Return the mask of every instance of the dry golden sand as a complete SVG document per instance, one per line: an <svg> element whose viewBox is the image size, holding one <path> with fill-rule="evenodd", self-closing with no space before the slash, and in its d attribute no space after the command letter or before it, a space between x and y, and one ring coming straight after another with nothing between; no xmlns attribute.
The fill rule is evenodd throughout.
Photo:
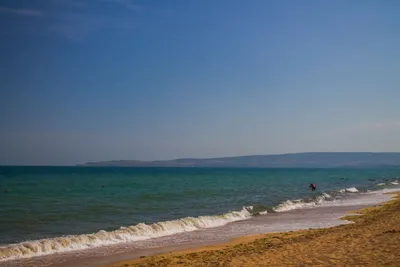
<svg viewBox="0 0 400 267"><path fill-rule="evenodd" d="M240 238L222 246L213 246L154 256L119 263L107 267L150 266L400 266L400 200L399 193L395 199L384 204L355 212L361 215L347 215L344 219L354 221L355 223L324 229L303 230L285 233L267 234Z"/></svg>

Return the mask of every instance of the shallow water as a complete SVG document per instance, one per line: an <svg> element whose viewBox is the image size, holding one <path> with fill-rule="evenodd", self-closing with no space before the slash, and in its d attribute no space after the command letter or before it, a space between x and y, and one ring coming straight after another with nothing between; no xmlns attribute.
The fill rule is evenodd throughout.
<svg viewBox="0 0 400 267"><path fill-rule="evenodd" d="M219 244L228 241L232 238L263 233L289 231L301 229L318 228L323 228L330 227L351 222L338 219L350 211L360 209L390 199L390 195L384 194L398 189L384 190L359 195L332 203L325 203L313 208L297 209L285 212L253 217L247 220L231 223L224 226L183 233L140 241L120 244L64 253L4 262L0 262L0 266L4 267L25 266L70 267L82 266L93 267L102 266L118 262L124 260L132 259L150 255L203 246Z"/></svg>
<svg viewBox="0 0 400 267"><path fill-rule="evenodd" d="M400 169L235 169L197 168L92 168L70 167L0 167L0 241L3 245L0 249L0 257L4 260L72 250L77 250L109 244L120 244L189 231L223 226L229 222L247 220L259 214L269 214L296 209L310 208L322 205L337 205L369 190L377 190L385 188L397 188L400 175ZM309 183L317 183L317 190L312 192L307 188Z"/></svg>

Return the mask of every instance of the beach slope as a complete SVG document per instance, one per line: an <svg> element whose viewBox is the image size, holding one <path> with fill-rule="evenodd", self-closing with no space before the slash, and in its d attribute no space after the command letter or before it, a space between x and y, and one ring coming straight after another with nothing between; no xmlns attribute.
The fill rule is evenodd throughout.
<svg viewBox="0 0 400 267"><path fill-rule="evenodd" d="M400 266L400 201L399 194L392 201L359 211L343 218L355 222L353 223L325 229L315 229L273 234L265 234L240 238L223 245L206 247L184 251L142 258L112 265L112 267L145 266L312 266Z"/></svg>

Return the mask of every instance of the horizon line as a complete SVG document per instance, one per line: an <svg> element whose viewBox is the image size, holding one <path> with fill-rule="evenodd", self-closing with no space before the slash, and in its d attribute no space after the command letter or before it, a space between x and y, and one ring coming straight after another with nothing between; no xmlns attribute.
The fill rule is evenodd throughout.
<svg viewBox="0 0 400 267"><path fill-rule="evenodd" d="M313 152L295 152L287 153L265 154L252 154L236 156L230 156L208 157L200 157L196 158L186 157L169 159L161 160L142 160L128 159L110 160L88 161L82 163L68 164L63 165L43 164L20 164L15 165L1 164L0 162L0 167L36 167L34 166L41 167L73 167L80 166L92 163L120 162L126 161L147 163L164 162L182 160L203 160L218 159L235 158L246 157L269 156L280 156L302 154L354 154L358 153L369 154L399 154L400 152L382 152L358 151L336 152L319 152L315 151ZM139 166L131 166L134 167L141 167Z"/></svg>

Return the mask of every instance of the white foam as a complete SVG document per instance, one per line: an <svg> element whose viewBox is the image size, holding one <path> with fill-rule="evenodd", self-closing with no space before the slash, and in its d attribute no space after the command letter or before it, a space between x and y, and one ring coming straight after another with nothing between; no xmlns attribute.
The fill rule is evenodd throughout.
<svg viewBox="0 0 400 267"><path fill-rule="evenodd" d="M355 193L359 192L357 188L353 187L349 188L347 188L346 187L345 192Z"/></svg>
<svg viewBox="0 0 400 267"><path fill-rule="evenodd" d="M382 189L373 191L370 193L368 194L383 195L387 193L400 193L400 189L398 188L394 188L388 189L390 188L386 188Z"/></svg>
<svg viewBox="0 0 400 267"><path fill-rule="evenodd" d="M278 212L282 212L291 210L301 208L307 207L306 206L307 203L301 202L294 202L290 200L287 200L285 201L277 206L278 207L274 208L274 211Z"/></svg>
<svg viewBox="0 0 400 267"><path fill-rule="evenodd" d="M194 231L200 229L221 226L231 222L248 219L251 215L252 206L243 207L241 211L235 211L215 216L210 216L188 217L181 219L155 223L149 225L142 223L133 226L125 227L109 232L102 230L94 234L75 235L30 241L0 247L0 261L24 258L50 254L58 252L70 251L121 243L143 240L158 237L170 235L178 233Z"/></svg>
<svg viewBox="0 0 400 267"><path fill-rule="evenodd" d="M327 200L327 199L331 199L332 197L332 196L324 192L323 191L322 195L317 197L316 199L316 203L321 203Z"/></svg>
<svg viewBox="0 0 400 267"><path fill-rule="evenodd" d="M53 238L30 241L4 246L0 246L0 262L10 260L50 254L61 252L78 250L128 242L143 240L186 232L191 232L201 229L212 228L225 225L231 222L249 219L252 215L253 207L243 207L241 211L235 211L215 216L210 216L188 217L181 219L156 223L148 225L143 223L127 227L122 227L114 231L107 232L103 230L93 234L75 235ZM367 205L384 201L389 197L383 193L399 191L399 189L383 189L378 191L356 194L356 198L333 200L329 194L323 193L310 202L305 202L301 199L293 200L287 200L276 207L273 211L280 212L303 208L312 208L320 205L329 206L356 205ZM339 190L341 191L354 193L359 191L355 187ZM268 211L264 211L259 213L265 215Z"/></svg>
<svg viewBox="0 0 400 267"><path fill-rule="evenodd" d="M377 184L377 186L384 186L386 184L384 183L381 183Z"/></svg>
<svg viewBox="0 0 400 267"><path fill-rule="evenodd" d="M280 204L276 207L274 209L275 212L283 212L295 209L310 208L325 203L327 200L332 198L333 197L326 193L321 193L323 194L319 196L313 201L309 202L305 202L301 199L297 200L287 200Z"/></svg>
<svg viewBox="0 0 400 267"><path fill-rule="evenodd" d="M391 182L392 185L396 185L400 184L396 181Z"/></svg>

